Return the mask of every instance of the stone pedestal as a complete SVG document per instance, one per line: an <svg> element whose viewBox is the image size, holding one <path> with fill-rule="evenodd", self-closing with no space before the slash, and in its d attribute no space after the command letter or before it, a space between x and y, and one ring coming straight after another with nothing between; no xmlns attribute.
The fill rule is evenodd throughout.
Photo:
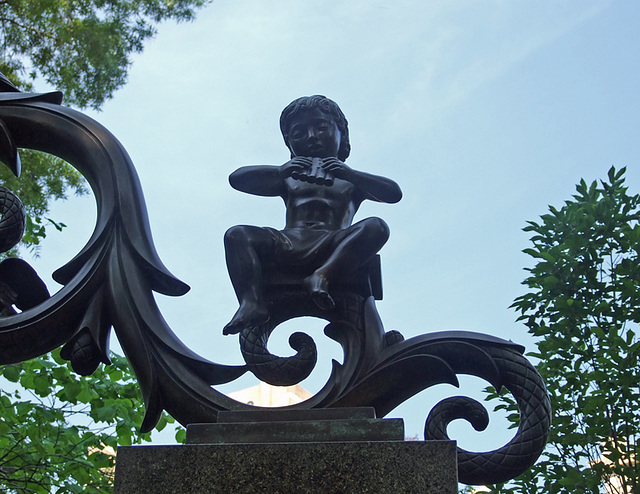
<svg viewBox="0 0 640 494"><path fill-rule="evenodd" d="M455 442L446 441L404 442L404 422L400 419L377 419L373 408L341 408L337 409L233 411L219 413L218 423L192 424L187 427L187 444L183 446L143 446L118 448L115 482L115 494L266 493L270 494L385 493L457 494L457 463Z"/></svg>
<svg viewBox="0 0 640 494"><path fill-rule="evenodd" d="M389 441L385 442L346 442L300 443L146 446L118 447L115 483L115 494L122 494L263 493L275 494L384 493L457 494L457 472L455 442L441 441Z"/></svg>

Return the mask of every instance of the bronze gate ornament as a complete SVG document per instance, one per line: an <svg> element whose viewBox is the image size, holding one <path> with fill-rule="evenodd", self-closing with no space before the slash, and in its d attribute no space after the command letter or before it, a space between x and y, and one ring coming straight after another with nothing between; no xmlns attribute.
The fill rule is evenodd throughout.
<svg viewBox="0 0 640 494"><path fill-rule="evenodd" d="M244 226L233 227L226 233L227 262L240 307L223 332L239 335L245 366L230 366L207 361L185 346L165 322L154 300L153 291L178 297L190 289L164 267L154 248L141 187L132 162L119 141L95 120L61 105L62 93L22 93L0 76L0 159L17 174L21 173L17 148L37 149L59 157L76 167L89 182L97 201L97 222L91 238L76 256L52 275L63 287L50 297L38 276L23 260L9 259L0 265L0 364L7 364L33 358L63 345L62 354L79 374L90 375L101 362L108 364L109 333L113 327L138 380L147 407L141 430L151 431L164 409L183 424L216 422L219 411L253 409L218 392L213 386L232 381L248 371L270 384L287 385L301 382L316 365L316 343L306 334L294 333L289 340L297 354L282 358L267 352L268 336L281 322L305 315L328 320L324 334L342 344L344 363L333 362L332 374L323 388L310 399L286 409L372 406L380 418L417 393L440 382L458 385L458 373L480 377L498 389L506 387L518 402L521 423L513 440L494 452L472 453L458 448L459 480L470 485L503 482L527 470L544 450L552 413L543 381L523 353L524 347L492 336L453 330L404 339L397 331L385 332L374 302L382 297L378 251L389 237L384 221L372 217L352 224L353 215L364 199L395 203L402 195L394 181L351 169L344 163L349 153L347 120L335 103L321 96L297 99L282 113L281 128L293 159L281 166L242 167L229 177L233 187L252 194L283 197L288 211L285 230ZM487 427L488 415L483 405L466 396L444 399L428 414L424 439L447 439L446 427L451 420L464 417L479 431ZM19 240L24 217L16 197L0 188L0 244L6 251Z"/></svg>

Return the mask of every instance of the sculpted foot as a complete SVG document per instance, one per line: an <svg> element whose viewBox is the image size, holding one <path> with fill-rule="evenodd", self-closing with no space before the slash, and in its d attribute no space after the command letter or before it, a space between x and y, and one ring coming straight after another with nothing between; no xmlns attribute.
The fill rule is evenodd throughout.
<svg viewBox="0 0 640 494"><path fill-rule="evenodd" d="M328 291L328 280L323 276L315 273L305 279L304 282L315 304L323 310L331 310L335 308L335 303Z"/></svg>
<svg viewBox="0 0 640 494"><path fill-rule="evenodd" d="M223 329L223 334L226 335L239 333L244 329L248 327L264 324L269 320L270 316L266 308L259 304L247 303L243 303L235 314L232 319Z"/></svg>

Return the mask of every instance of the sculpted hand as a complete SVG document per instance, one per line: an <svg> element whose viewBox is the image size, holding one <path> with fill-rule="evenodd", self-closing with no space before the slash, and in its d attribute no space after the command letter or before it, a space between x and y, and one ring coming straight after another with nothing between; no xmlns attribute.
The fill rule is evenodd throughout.
<svg viewBox="0 0 640 494"><path fill-rule="evenodd" d="M355 172L343 162L338 159L334 157L323 159L322 167L328 175L348 181L353 183L353 177Z"/></svg>
<svg viewBox="0 0 640 494"><path fill-rule="evenodd" d="M281 166L279 171L280 175L283 179L291 177L297 180L304 175L305 170L309 170L312 165L312 159L305 157L295 157L289 161Z"/></svg>

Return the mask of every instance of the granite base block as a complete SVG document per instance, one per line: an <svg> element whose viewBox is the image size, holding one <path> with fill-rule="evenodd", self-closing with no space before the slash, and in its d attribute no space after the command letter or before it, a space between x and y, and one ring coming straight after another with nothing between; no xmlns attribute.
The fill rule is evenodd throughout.
<svg viewBox="0 0 640 494"><path fill-rule="evenodd" d="M117 453L115 483L115 494L141 493L166 494L207 493L302 493L394 493L457 494L457 468L455 442L443 441L408 441L402 442L296 443L204 445L150 446L119 447Z"/></svg>

